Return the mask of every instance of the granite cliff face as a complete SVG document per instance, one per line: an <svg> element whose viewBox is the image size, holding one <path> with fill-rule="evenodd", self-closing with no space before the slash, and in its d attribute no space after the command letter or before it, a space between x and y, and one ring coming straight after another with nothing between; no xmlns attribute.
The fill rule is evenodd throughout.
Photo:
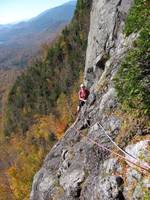
<svg viewBox="0 0 150 200"><path fill-rule="evenodd" d="M137 200L144 199L140 185L149 183L147 179L143 179L141 173L134 169L132 165L129 165L124 161L124 165L128 166L126 172L124 172L124 166L119 162L118 158L107 150L97 145L98 144L104 145L106 148L113 149L115 148L104 133L104 129L109 136L114 140L119 134L122 121L116 114L118 107L118 102L113 80L122 60L128 51L132 46L134 41L138 36L138 34L132 34L127 37L123 34L123 30L127 14L133 2L132 0L93 0L93 4L91 12L90 28L86 58L85 71L85 83L91 88L91 92L88 101L81 111L74 124L67 130L63 139L58 142L47 156L41 169L34 178L30 200L73 200L77 199L84 200L121 200L125 199L130 200L132 199ZM148 157L148 151L149 141L143 141L143 146L140 142L126 147L129 153L136 152L137 157L140 153L138 152L144 152L144 156ZM132 193L129 195L130 187L132 187ZM88 139L90 137L92 141ZM97 142L95 144L93 140Z"/></svg>

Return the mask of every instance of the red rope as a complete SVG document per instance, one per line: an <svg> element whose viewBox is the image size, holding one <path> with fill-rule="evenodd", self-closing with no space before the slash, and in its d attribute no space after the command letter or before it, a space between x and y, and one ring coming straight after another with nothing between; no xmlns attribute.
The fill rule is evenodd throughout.
<svg viewBox="0 0 150 200"><path fill-rule="evenodd" d="M82 132L75 128L75 125L74 128L76 131L77 132L84 137L88 139L88 140L94 144L95 144L99 147L108 151L111 153L113 153L115 155L119 157L123 160L127 161L132 164L141 169L146 171L150 173L150 170L140 165L139 165L132 161L119 154L112 150L111 150L104 146L100 144L94 140L93 140L87 136L86 137L83 133L82 135Z"/></svg>

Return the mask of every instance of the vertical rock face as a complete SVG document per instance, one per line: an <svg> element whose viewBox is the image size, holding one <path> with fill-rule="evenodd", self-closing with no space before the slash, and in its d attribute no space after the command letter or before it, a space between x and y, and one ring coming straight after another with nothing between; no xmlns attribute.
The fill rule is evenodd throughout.
<svg viewBox="0 0 150 200"><path fill-rule="evenodd" d="M138 197L129 197L124 189L124 178L117 174L122 174L122 167L118 162L117 158L113 158L109 151L102 147L103 144L106 148L112 149L113 145L104 133L104 129L109 136L114 140L119 133L121 122L113 112L117 109L118 103L116 93L113 84L113 78L119 67L122 60L126 53L132 46L133 41L137 38L137 34L132 34L127 38L124 37L123 31L125 20L129 10L132 4L132 0L93 0L93 5L91 13L91 21L86 59L85 74L85 81L88 86L91 87L91 92L88 100L86 104L82 109L76 121L67 131L63 139L56 144L47 156L41 169L35 176L34 178L30 200L107 200L111 200L138 199ZM128 172L131 174L135 173L135 176L140 180L140 175L133 172ZM138 195L135 190L135 196ZM102 124L101 128L98 123Z"/></svg>
<svg viewBox="0 0 150 200"><path fill-rule="evenodd" d="M104 71L106 61L116 52L117 48L120 48L120 42L122 42L123 38L122 32L123 30L125 19L128 13L129 8L131 7L132 1L132 0L93 0L93 8L91 12L91 23L89 35L88 40L88 44L86 60L85 73L85 79L87 83L87 85L91 87L92 84L97 82Z"/></svg>

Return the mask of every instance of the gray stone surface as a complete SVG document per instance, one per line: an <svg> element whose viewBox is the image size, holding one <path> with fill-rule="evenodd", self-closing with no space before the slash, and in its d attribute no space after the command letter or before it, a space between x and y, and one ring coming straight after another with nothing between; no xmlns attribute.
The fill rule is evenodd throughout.
<svg viewBox="0 0 150 200"><path fill-rule="evenodd" d="M149 150L150 146L150 140L144 140L146 141L141 141L135 144L128 145L125 150L130 154L134 156L134 158L130 157L132 156L125 155L126 158L130 161L134 163L142 165L144 167L148 167L147 164L148 163L150 163L150 154ZM128 163L132 168L133 164L132 163L128 162ZM137 159L134 159L135 158ZM150 170L150 167L149 168Z"/></svg>
<svg viewBox="0 0 150 200"><path fill-rule="evenodd" d="M124 182L122 178L123 177L117 176L107 176L103 178L102 178L101 174L98 176L92 177L91 176L89 180L87 179L86 185L83 187L80 198L81 200L85 199L94 200L112 200L117 199L119 200L124 199L123 188ZM92 182L90 181L92 178Z"/></svg>
<svg viewBox="0 0 150 200"><path fill-rule="evenodd" d="M114 49L121 48L120 41L122 40L123 36L122 31L127 13L133 1L131 0L113 0L109 1L105 0L93 0L93 7L91 13L91 22L89 35L88 40L88 46L86 55L85 76L86 83L89 87L93 84L98 81L103 72L105 68L105 63L106 61L110 56L110 55L114 54ZM106 59L105 61L104 56L108 58Z"/></svg>
<svg viewBox="0 0 150 200"><path fill-rule="evenodd" d="M113 88L109 88L108 92L105 94L104 94L102 99L100 103L99 109L100 113L101 114L105 112L108 112L117 105L117 101L115 89Z"/></svg>
<svg viewBox="0 0 150 200"><path fill-rule="evenodd" d="M48 171L44 168L42 168L35 176L34 178L32 190L30 197L31 199L35 200L39 199L37 200L43 200L46 198L44 197L49 197L49 193L52 191L54 186L57 179L58 178L53 175L52 175L50 171Z"/></svg>
<svg viewBox="0 0 150 200"><path fill-rule="evenodd" d="M117 173L121 173L122 172L122 168L119 164L117 159L112 158L107 160L106 160L103 165L104 170L105 168L105 173L108 174Z"/></svg>

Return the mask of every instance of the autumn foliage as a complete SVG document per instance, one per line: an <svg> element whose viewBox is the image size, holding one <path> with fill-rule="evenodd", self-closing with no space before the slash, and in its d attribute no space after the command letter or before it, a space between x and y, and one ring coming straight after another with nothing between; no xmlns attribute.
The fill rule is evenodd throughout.
<svg viewBox="0 0 150 200"><path fill-rule="evenodd" d="M65 131L75 119L78 100L78 94L79 86L83 77L83 73L85 60L85 56L89 26L89 15L92 1L78 0L74 17L69 25L65 28L60 36L51 47L47 47L44 51L43 57L31 64L31 66L18 77L15 83L12 87L5 101L5 115L1 115L1 124L4 124L4 134L0 132L0 168L2 176L0 176L0 200L25 200L29 199L33 178L33 177L40 167L46 154L49 152L52 147L63 135Z"/></svg>

